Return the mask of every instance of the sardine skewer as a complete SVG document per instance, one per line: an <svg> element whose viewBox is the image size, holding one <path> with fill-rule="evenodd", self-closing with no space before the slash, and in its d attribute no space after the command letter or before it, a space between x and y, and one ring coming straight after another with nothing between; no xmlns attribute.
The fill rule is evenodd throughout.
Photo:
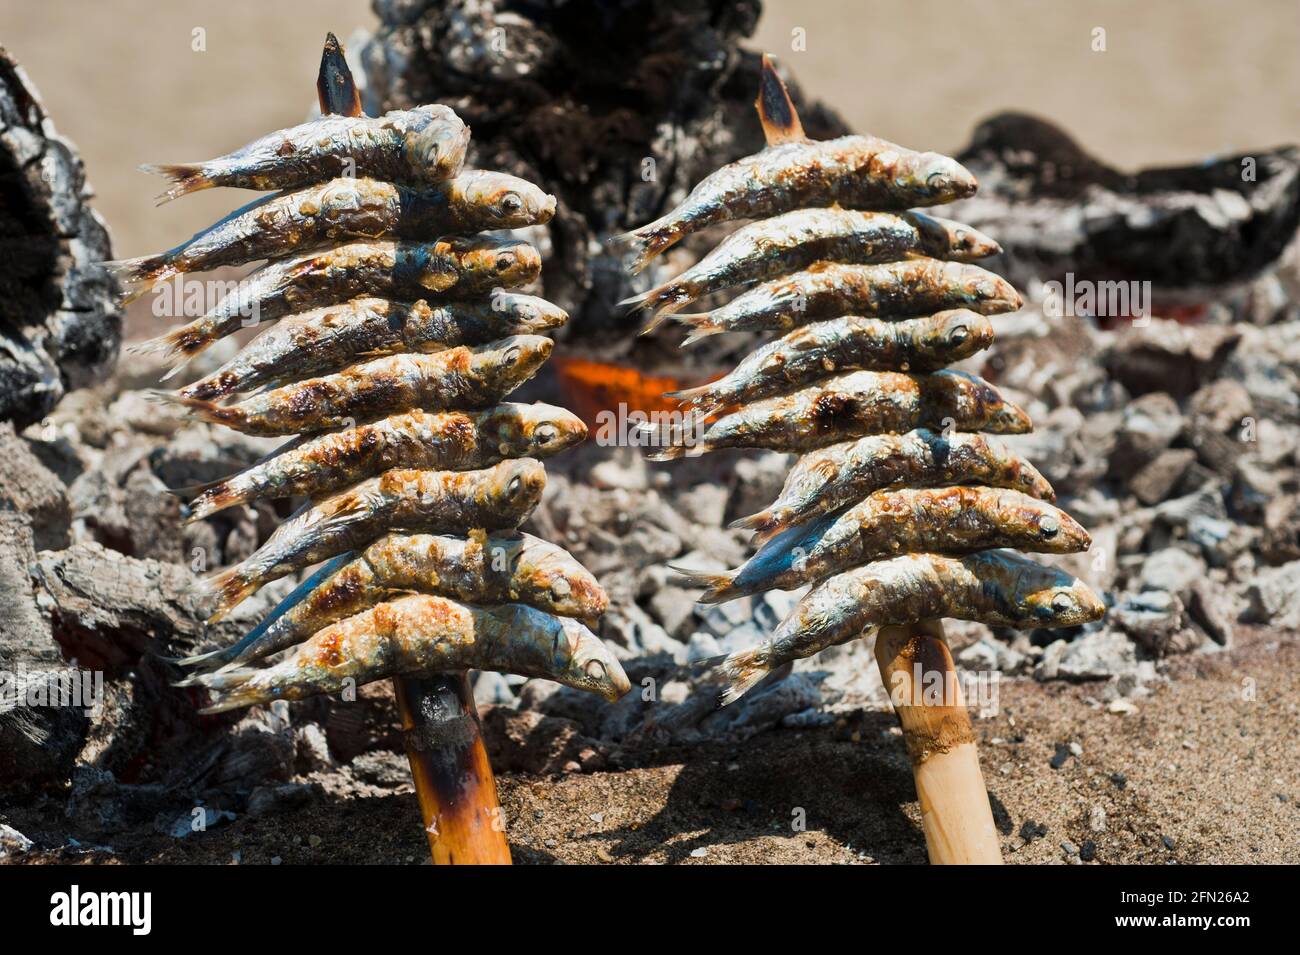
<svg viewBox="0 0 1300 955"><path fill-rule="evenodd" d="M496 402L533 376L553 349L552 339L524 334L475 348L459 347L428 354L403 353L360 363L336 374L308 379L253 395L238 404L224 406L211 402L159 393L154 397L183 405L193 416L249 434L272 436L321 431L376 419L413 407L434 411L458 407L486 407Z"/></svg>
<svg viewBox="0 0 1300 955"><path fill-rule="evenodd" d="M243 327L274 321L292 313L338 303L363 295L414 298L426 296L461 297L523 285L535 279L540 271L540 256L534 247L522 241L474 238L447 238L433 242L361 241L263 266L204 315L160 337L132 347L133 352L161 351L182 362Z"/></svg>
<svg viewBox="0 0 1300 955"><path fill-rule="evenodd" d="M350 116L328 116L266 135L225 156L199 163L146 164L140 170L161 175L175 183L158 198L160 203L204 189L220 186L260 190L292 189L345 174L408 182L434 182L457 175L463 166L470 132L454 111L442 104L392 111L380 117Z"/></svg>
<svg viewBox="0 0 1300 955"><path fill-rule="evenodd" d="M849 315L885 318L909 317L953 309L967 309L991 316L1019 309L1024 301L1006 280L976 265L914 257L903 261L869 265L855 265L821 262L803 271L756 286L712 311L694 314L676 313L669 317L691 329L682 345L689 345L705 337L726 332L755 331L787 331L815 321Z"/></svg>
<svg viewBox="0 0 1300 955"><path fill-rule="evenodd" d="M480 471L454 472L395 469L304 508L279 527L257 551L243 561L204 580L198 588L200 598L215 597L210 623L221 619L252 592L270 582L344 552L365 547L388 531L456 532L465 528L512 529L524 521L540 501L546 480L544 467L533 459L510 460Z"/></svg>
<svg viewBox="0 0 1300 955"><path fill-rule="evenodd" d="M1061 554L1082 552L1092 544L1089 535L1073 518L1053 505L1013 490L957 486L877 491L838 515L828 515L810 524L797 527L771 539L739 569L723 574L686 572L685 586L708 588L699 601L712 604L771 589L791 590L858 565L911 552L958 554L994 548L1014 548L1024 551Z"/></svg>
<svg viewBox="0 0 1300 955"><path fill-rule="evenodd" d="M958 558L918 552L872 563L826 579L808 592L765 643L729 655L720 667L728 682L722 702L732 703L773 669L795 659L811 656L830 646L870 635L877 627L949 617L1017 628L1078 626L1101 618L1106 608L1085 583L1063 571L1041 565L1010 551L986 550Z"/></svg>
<svg viewBox="0 0 1300 955"><path fill-rule="evenodd" d="M346 177L262 198L245 205L173 249L158 254L105 263L128 291L123 302L135 300L159 283L181 274L286 257L345 240L426 239L431 236L474 233L487 229L515 229L548 222L555 212L555 199L527 181L502 173L473 171L430 186L414 187L371 179Z"/></svg>
<svg viewBox="0 0 1300 955"><path fill-rule="evenodd" d="M481 345L507 336L541 333L567 322L566 312L535 296L499 291L486 300L418 301L411 303L367 297L285 318L259 334L229 361L204 378L180 390L181 397L211 400L270 384L282 384L293 379L336 372L357 361L401 352L433 352L463 345Z"/></svg>
<svg viewBox="0 0 1300 955"><path fill-rule="evenodd" d="M895 214L849 210L833 207L796 210L742 227L681 275L657 287L620 303L658 310L642 334L652 331L665 317L704 296L802 269L819 261L864 264L921 256L965 262L997 253L1000 247L975 229L955 222L914 213Z"/></svg>
<svg viewBox="0 0 1300 955"><path fill-rule="evenodd" d="M506 458L547 458L584 440L588 428L576 415L562 408L541 403L523 404L506 402L480 411L406 412L355 427L295 440L243 471L199 488L177 489L177 493L198 492L190 507L189 522L201 520L225 508L258 500L300 496L317 498L397 467L452 471L484 469Z"/></svg>
<svg viewBox="0 0 1300 955"><path fill-rule="evenodd" d="M698 415L688 415L684 421L648 422L640 431L644 443L655 450L649 455L652 460L670 460L724 448L759 448L787 452L809 451L868 434L906 432L917 428L1014 434L1031 431L1030 417L984 379L950 369L928 374L861 371L832 377L795 392L746 405L704 427Z"/></svg>
<svg viewBox="0 0 1300 955"><path fill-rule="evenodd" d="M686 407L707 417L720 407L762 399L802 387L833 375L856 370L900 371L921 373L935 371L987 348L993 342L993 326L987 317L964 309L917 318L894 321L850 316L804 326L752 353L725 377L697 387L669 393Z"/></svg>
<svg viewBox="0 0 1300 955"><path fill-rule="evenodd" d="M616 700L631 687L622 667L599 638L576 619L552 616L518 603L486 607L470 606L435 595L414 595L378 605L321 630L300 647L297 653L267 669L240 668L193 676L179 684L205 687L216 694L215 702L200 712L213 713L275 700L297 700L313 695L337 693L347 687L403 674L479 669L545 678Z"/></svg>
<svg viewBox="0 0 1300 955"><path fill-rule="evenodd" d="M346 555L327 564L328 573L314 577L287 598L262 623L234 645L221 650L177 661L181 664L230 667L263 658L302 642L327 626L407 591L436 594L472 604L522 603L551 614L593 622L606 612L608 597L593 576L563 548L526 534L493 534L475 530L467 538L445 535L391 533L379 539L358 555Z"/></svg>
<svg viewBox="0 0 1300 955"><path fill-rule="evenodd" d="M1048 502L1056 501L1052 487L1036 468L991 436L968 432L939 433L924 428L903 433L872 435L808 453L796 462L775 502L762 511L734 522L731 526L756 530L754 541L761 544L784 529L821 517L885 488L974 484L1013 489Z"/></svg>

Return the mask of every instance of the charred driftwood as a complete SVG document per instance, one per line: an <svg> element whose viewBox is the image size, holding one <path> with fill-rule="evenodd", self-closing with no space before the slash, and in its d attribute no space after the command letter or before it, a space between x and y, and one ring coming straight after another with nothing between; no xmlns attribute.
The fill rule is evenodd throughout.
<svg viewBox="0 0 1300 955"><path fill-rule="evenodd" d="M1187 166L1145 169L1128 175L1091 156L1063 130L1049 122L1025 114L1006 113L984 121L958 159L980 179L979 194L952 207L955 216L997 236L1004 249L1004 270L1019 286L1039 281L1061 281L1067 272L1091 281L1149 281L1158 298L1172 303L1201 301L1214 291L1250 281L1277 260L1300 226L1300 148L1292 146L1233 155Z"/></svg>
<svg viewBox="0 0 1300 955"><path fill-rule="evenodd" d="M108 233L101 219L86 203L90 195L82 162L71 142L58 135L25 71L0 47L0 420L11 420L21 427L42 419L69 390L86 385L114 364L120 343L122 319L111 278L96 263L111 258Z"/></svg>

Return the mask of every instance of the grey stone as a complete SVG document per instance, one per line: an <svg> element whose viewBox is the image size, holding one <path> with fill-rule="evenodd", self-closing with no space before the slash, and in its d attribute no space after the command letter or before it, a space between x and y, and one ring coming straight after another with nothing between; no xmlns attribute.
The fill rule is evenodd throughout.
<svg viewBox="0 0 1300 955"><path fill-rule="evenodd" d="M1138 397L1125 408L1109 463L1111 474L1124 481L1136 474L1174 441L1183 429L1183 419L1176 402L1168 393L1156 392Z"/></svg>
<svg viewBox="0 0 1300 955"><path fill-rule="evenodd" d="M1086 634L1066 646L1060 656L1056 671L1059 678L1074 681L1083 681L1107 679L1132 667L1136 659L1133 644L1120 631L1102 630Z"/></svg>
<svg viewBox="0 0 1300 955"><path fill-rule="evenodd" d="M33 841L17 830L6 824L0 824L0 860L12 857L28 851L34 846Z"/></svg>
<svg viewBox="0 0 1300 955"><path fill-rule="evenodd" d="M729 495L728 488L715 484L699 484L676 496L676 503L682 514L695 523L711 527L722 526Z"/></svg>
<svg viewBox="0 0 1300 955"><path fill-rule="evenodd" d="M1206 574L1207 568L1204 561L1180 548L1168 547L1155 552L1144 560L1138 580L1140 589L1166 591L1182 597L1188 592L1192 584Z"/></svg>
<svg viewBox="0 0 1300 955"><path fill-rule="evenodd" d="M1195 647L1200 642L1189 628L1183 604L1176 594L1163 590L1146 590L1136 594L1125 595L1110 611L1109 618L1140 644L1156 656L1184 652Z"/></svg>
<svg viewBox="0 0 1300 955"><path fill-rule="evenodd" d="M1221 646L1232 646L1234 631L1229 596L1225 589L1206 576L1192 582L1185 606L1192 621L1201 627L1211 639Z"/></svg>
<svg viewBox="0 0 1300 955"><path fill-rule="evenodd" d="M479 671L474 675L473 692L476 705L481 706L510 704L514 702L514 693L502 674L492 671Z"/></svg>
<svg viewBox="0 0 1300 955"><path fill-rule="evenodd" d="M68 546L71 513L67 492L61 480L42 463L25 440L16 434L11 422L0 422L0 511L14 511L28 516L31 520L35 550L59 549Z"/></svg>
<svg viewBox="0 0 1300 955"><path fill-rule="evenodd" d="M1168 448L1161 451L1130 478L1128 483L1130 491L1145 505L1154 505L1169 497L1196 459L1196 451L1188 448Z"/></svg>
<svg viewBox="0 0 1300 955"><path fill-rule="evenodd" d="M698 631L692 634L687 644L686 662L690 664L720 656L722 652L720 645L713 635L704 631Z"/></svg>
<svg viewBox="0 0 1300 955"><path fill-rule="evenodd" d="M1300 559L1280 566L1267 568L1259 572L1249 581L1246 593L1248 605L1244 618L1252 622L1267 623L1277 627L1292 629L1300 629Z"/></svg>

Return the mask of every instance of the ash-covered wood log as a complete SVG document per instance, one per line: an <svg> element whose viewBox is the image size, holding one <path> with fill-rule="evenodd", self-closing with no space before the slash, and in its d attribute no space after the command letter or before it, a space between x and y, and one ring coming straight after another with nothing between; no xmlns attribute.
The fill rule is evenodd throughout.
<svg viewBox="0 0 1300 955"><path fill-rule="evenodd" d="M996 266L1023 287L1033 281L1062 281L1066 272L1090 281L1150 281L1156 299L1173 304L1202 302L1223 290L1250 281L1276 261L1300 227L1300 148L1293 146L1258 150L1180 167L1148 168L1128 175L1089 155L1069 134L1051 123L1025 114L1005 113L985 121L976 129L971 143L956 157L980 180L979 194L952 207L954 216L998 236L1005 253Z"/></svg>
<svg viewBox="0 0 1300 955"><path fill-rule="evenodd" d="M43 418L69 390L88 384L117 360L122 321L111 277L96 263L111 258L109 236L101 219L86 203L90 194L81 160L71 142L58 135L25 71L0 47L0 420L13 420L20 428Z"/></svg>

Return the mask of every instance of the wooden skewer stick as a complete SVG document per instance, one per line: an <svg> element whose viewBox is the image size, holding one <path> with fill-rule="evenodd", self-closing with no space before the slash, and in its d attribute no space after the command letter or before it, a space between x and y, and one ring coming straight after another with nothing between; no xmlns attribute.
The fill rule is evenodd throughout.
<svg viewBox="0 0 1300 955"><path fill-rule="evenodd" d="M511 864L511 857L493 776L466 672L421 678L399 677L393 681L409 763L434 864Z"/></svg>
<svg viewBox="0 0 1300 955"><path fill-rule="evenodd" d="M397 677L393 682L409 763L434 864L511 864L511 859L498 797L467 675L463 672L421 678ZM316 85L322 114L362 115L359 93L336 36L327 34Z"/></svg>
<svg viewBox="0 0 1300 955"><path fill-rule="evenodd" d="M922 825L931 864L1001 864L1000 845L978 759L977 744L951 655L945 641L941 621L933 620L905 626L885 626L877 633L875 652L884 685L893 702L911 759L922 815ZM940 687L940 700L927 699L926 688Z"/></svg>

